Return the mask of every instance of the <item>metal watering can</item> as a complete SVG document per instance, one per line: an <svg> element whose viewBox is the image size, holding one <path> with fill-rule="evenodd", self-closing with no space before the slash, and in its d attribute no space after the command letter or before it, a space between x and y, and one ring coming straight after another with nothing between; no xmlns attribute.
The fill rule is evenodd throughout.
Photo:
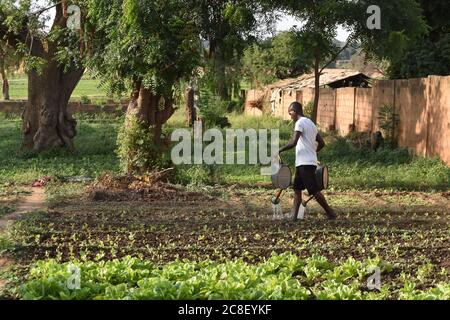
<svg viewBox="0 0 450 320"><path fill-rule="evenodd" d="M275 174L272 175L272 184L276 189L280 189L276 195L276 196L272 198L273 211L275 216L281 215L280 199L283 192L292 185L292 172L288 165L284 164L281 157L278 155L278 163L275 163ZM329 173L327 165L321 165L319 162L315 173L316 175L316 179L319 191L327 190L329 186ZM299 218L303 220L306 211L306 207L309 201L315 197L311 194L308 200L302 202L299 212Z"/></svg>

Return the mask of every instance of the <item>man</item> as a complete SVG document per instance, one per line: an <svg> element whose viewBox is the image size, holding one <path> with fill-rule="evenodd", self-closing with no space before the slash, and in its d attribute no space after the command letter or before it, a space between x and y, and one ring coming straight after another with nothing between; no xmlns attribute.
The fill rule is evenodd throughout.
<svg viewBox="0 0 450 320"><path fill-rule="evenodd" d="M295 124L294 134L292 140L287 145L280 149L280 154L295 147L296 149L296 158L295 162L296 168L296 172L294 182L294 193L295 191L293 221L297 220L302 198L302 191L307 189L309 194L314 196L316 200L322 207L325 211L328 219L332 220L336 219L336 215L330 207L322 193L319 190L317 183L315 174L318 162L317 153L325 147L325 143L323 139L320 135L316 126L310 119L304 117L302 105L297 102L293 102L289 108L289 114ZM317 141L318 147L315 146Z"/></svg>

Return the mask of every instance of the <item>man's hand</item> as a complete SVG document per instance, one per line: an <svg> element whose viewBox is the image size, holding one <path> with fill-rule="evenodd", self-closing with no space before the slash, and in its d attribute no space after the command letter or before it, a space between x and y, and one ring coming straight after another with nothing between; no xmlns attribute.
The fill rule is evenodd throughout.
<svg viewBox="0 0 450 320"><path fill-rule="evenodd" d="M280 154L285 151L293 148L297 145L299 138L300 140L301 132L297 131L295 131L293 136L291 140L287 145L283 147L279 150L279 154Z"/></svg>

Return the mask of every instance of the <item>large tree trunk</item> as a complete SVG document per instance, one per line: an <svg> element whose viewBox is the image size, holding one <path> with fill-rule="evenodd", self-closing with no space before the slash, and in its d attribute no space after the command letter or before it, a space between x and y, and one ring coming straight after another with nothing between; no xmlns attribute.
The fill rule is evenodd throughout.
<svg viewBox="0 0 450 320"><path fill-rule="evenodd" d="M151 126L155 145L162 146L163 142L162 136L162 127L173 114L174 114L175 110L173 103L173 97L159 95L155 95L152 91L144 87L141 82L136 82L130 102L127 109L127 118L130 116L136 116L141 121Z"/></svg>
<svg viewBox="0 0 450 320"><path fill-rule="evenodd" d="M219 51L218 53L216 53L215 70L217 82L217 92L221 99L225 101L231 100L230 99L230 95L227 81L226 68L225 62L221 53Z"/></svg>
<svg viewBox="0 0 450 320"><path fill-rule="evenodd" d="M4 56L2 52L0 52L0 74L2 78L2 93L5 101L10 99L9 92L9 85L8 80L6 74L5 67Z"/></svg>
<svg viewBox="0 0 450 320"><path fill-rule="evenodd" d="M319 71L320 63L320 59L316 57L315 66L314 64L315 82L315 93L314 102L311 119L316 125L317 123L317 119L319 102L320 94L320 69Z"/></svg>
<svg viewBox="0 0 450 320"><path fill-rule="evenodd" d="M196 119L196 112L194 104L194 97L195 93L193 88L189 86L186 89L185 93L186 109L186 122L189 127L193 127L194 123Z"/></svg>
<svg viewBox="0 0 450 320"><path fill-rule="evenodd" d="M74 149L73 139L76 134L76 122L68 112L67 108L70 97L76 86L83 75L84 69L72 66L66 74L63 67L56 62L49 60L41 75L34 71L29 72L28 77L28 102L23 114L23 127L24 139L23 144L25 148L39 151L66 146L72 150Z"/></svg>
<svg viewBox="0 0 450 320"><path fill-rule="evenodd" d="M4 99L5 100L10 100L9 90L9 86L8 79L5 77L3 78L2 91Z"/></svg>

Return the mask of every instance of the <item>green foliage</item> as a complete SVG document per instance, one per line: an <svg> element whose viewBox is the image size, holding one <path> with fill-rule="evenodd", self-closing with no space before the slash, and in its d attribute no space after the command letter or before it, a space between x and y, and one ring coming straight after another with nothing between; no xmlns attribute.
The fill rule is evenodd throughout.
<svg viewBox="0 0 450 320"><path fill-rule="evenodd" d="M90 104L91 102L91 100L86 96L84 95L80 97L80 102L83 104Z"/></svg>
<svg viewBox="0 0 450 320"><path fill-rule="evenodd" d="M306 52L310 49L305 46L296 32L282 32L276 36L259 44L253 44L245 50L242 60L244 75L257 87L268 84L278 79L283 79L298 76L306 72L311 64L307 56Z"/></svg>
<svg viewBox="0 0 450 320"><path fill-rule="evenodd" d="M303 106L303 112L306 117L311 118L313 110L314 104L311 100L306 106Z"/></svg>
<svg viewBox="0 0 450 320"><path fill-rule="evenodd" d="M230 125L226 116L228 102L221 100L219 96L206 95L201 98L199 102L200 116L204 121L207 128L213 128L217 127L222 128L229 127Z"/></svg>
<svg viewBox="0 0 450 320"><path fill-rule="evenodd" d="M84 262L74 261L72 264L80 268L81 280L81 289L69 290L66 283L71 275L68 269L70 264L60 264L53 260L37 262L30 272L28 281L23 285L20 291L23 299L30 300L50 299L55 300L124 300L214 300L218 299L229 300L299 300L316 299L337 300L386 299L389 294L398 294L388 287L383 287L381 292L369 292L361 289L361 284L365 283L368 269L375 262L370 259L362 263L350 258L340 265L335 265L327 261L324 257L316 256L304 259L290 253L284 253L280 255L274 253L270 258L256 265L251 265L239 260L229 261L222 263L212 261L192 262L186 260L172 262L162 266L158 266L151 262L129 257L105 262ZM449 285L442 283L427 291L409 290L409 283L399 290L400 298L407 299L450 299ZM390 272L377 261L376 266L382 268L382 272Z"/></svg>
<svg viewBox="0 0 450 320"><path fill-rule="evenodd" d="M426 77L430 75L450 75L450 25L446 14L450 9L450 3L445 0L430 1L424 0L419 0L420 6L423 11L424 18L429 28L428 33L408 43L404 53L393 60L389 70L389 73L392 78L409 78Z"/></svg>
<svg viewBox="0 0 450 320"><path fill-rule="evenodd" d="M14 211L14 209L12 207L0 204L0 217L2 217L2 216L10 213Z"/></svg>
<svg viewBox="0 0 450 320"><path fill-rule="evenodd" d="M78 124L77 128L78 134L74 140L76 148L75 153L65 149L56 150L39 154L25 153L21 151L21 118L9 119L0 119L0 166L0 183L28 184L45 175L53 177L58 176L85 176L95 178L103 171L119 172L119 162L115 152L118 127L123 125L123 118L115 118L110 115L87 116L80 114L75 115Z"/></svg>
<svg viewBox="0 0 450 320"><path fill-rule="evenodd" d="M214 184L218 182L219 177L217 177L217 167L214 165L185 165L177 168L177 173L174 182L191 187L200 187Z"/></svg>
<svg viewBox="0 0 450 320"><path fill-rule="evenodd" d="M122 170L127 173L144 173L156 168L163 166L164 160L164 154L159 147L155 145L154 141L153 126L147 126L144 122L139 120L133 115L128 115L126 121L126 125L119 128L117 143L117 154L120 160L122 166Z"/></svg>
<svg viewBox="0 0 450 320"><path fill-rule="evenodd" d="M141 80L146 88L150 88L156 93L166 96L171 97L174 85L180 78L191 75L192 71L199 63L200 54L199 49L199 32L194 22L194 16L190 8L183 2L172 0L167 1L103 0L89 0L88 26L95 35L96 41L88 64L102 80L102 83L108 87L110 92L120 94L131 89L133 83Z"/></svg>
<svg viewBox="0 0 450 320"><path fill-rule="evenodd" d="M391 145L394 146L396 142L396 129L400 121L398 113L396 113L394 105L385 104L379 109L378 119L380 123L380 128L382 129L385 140Z"/></svg>

